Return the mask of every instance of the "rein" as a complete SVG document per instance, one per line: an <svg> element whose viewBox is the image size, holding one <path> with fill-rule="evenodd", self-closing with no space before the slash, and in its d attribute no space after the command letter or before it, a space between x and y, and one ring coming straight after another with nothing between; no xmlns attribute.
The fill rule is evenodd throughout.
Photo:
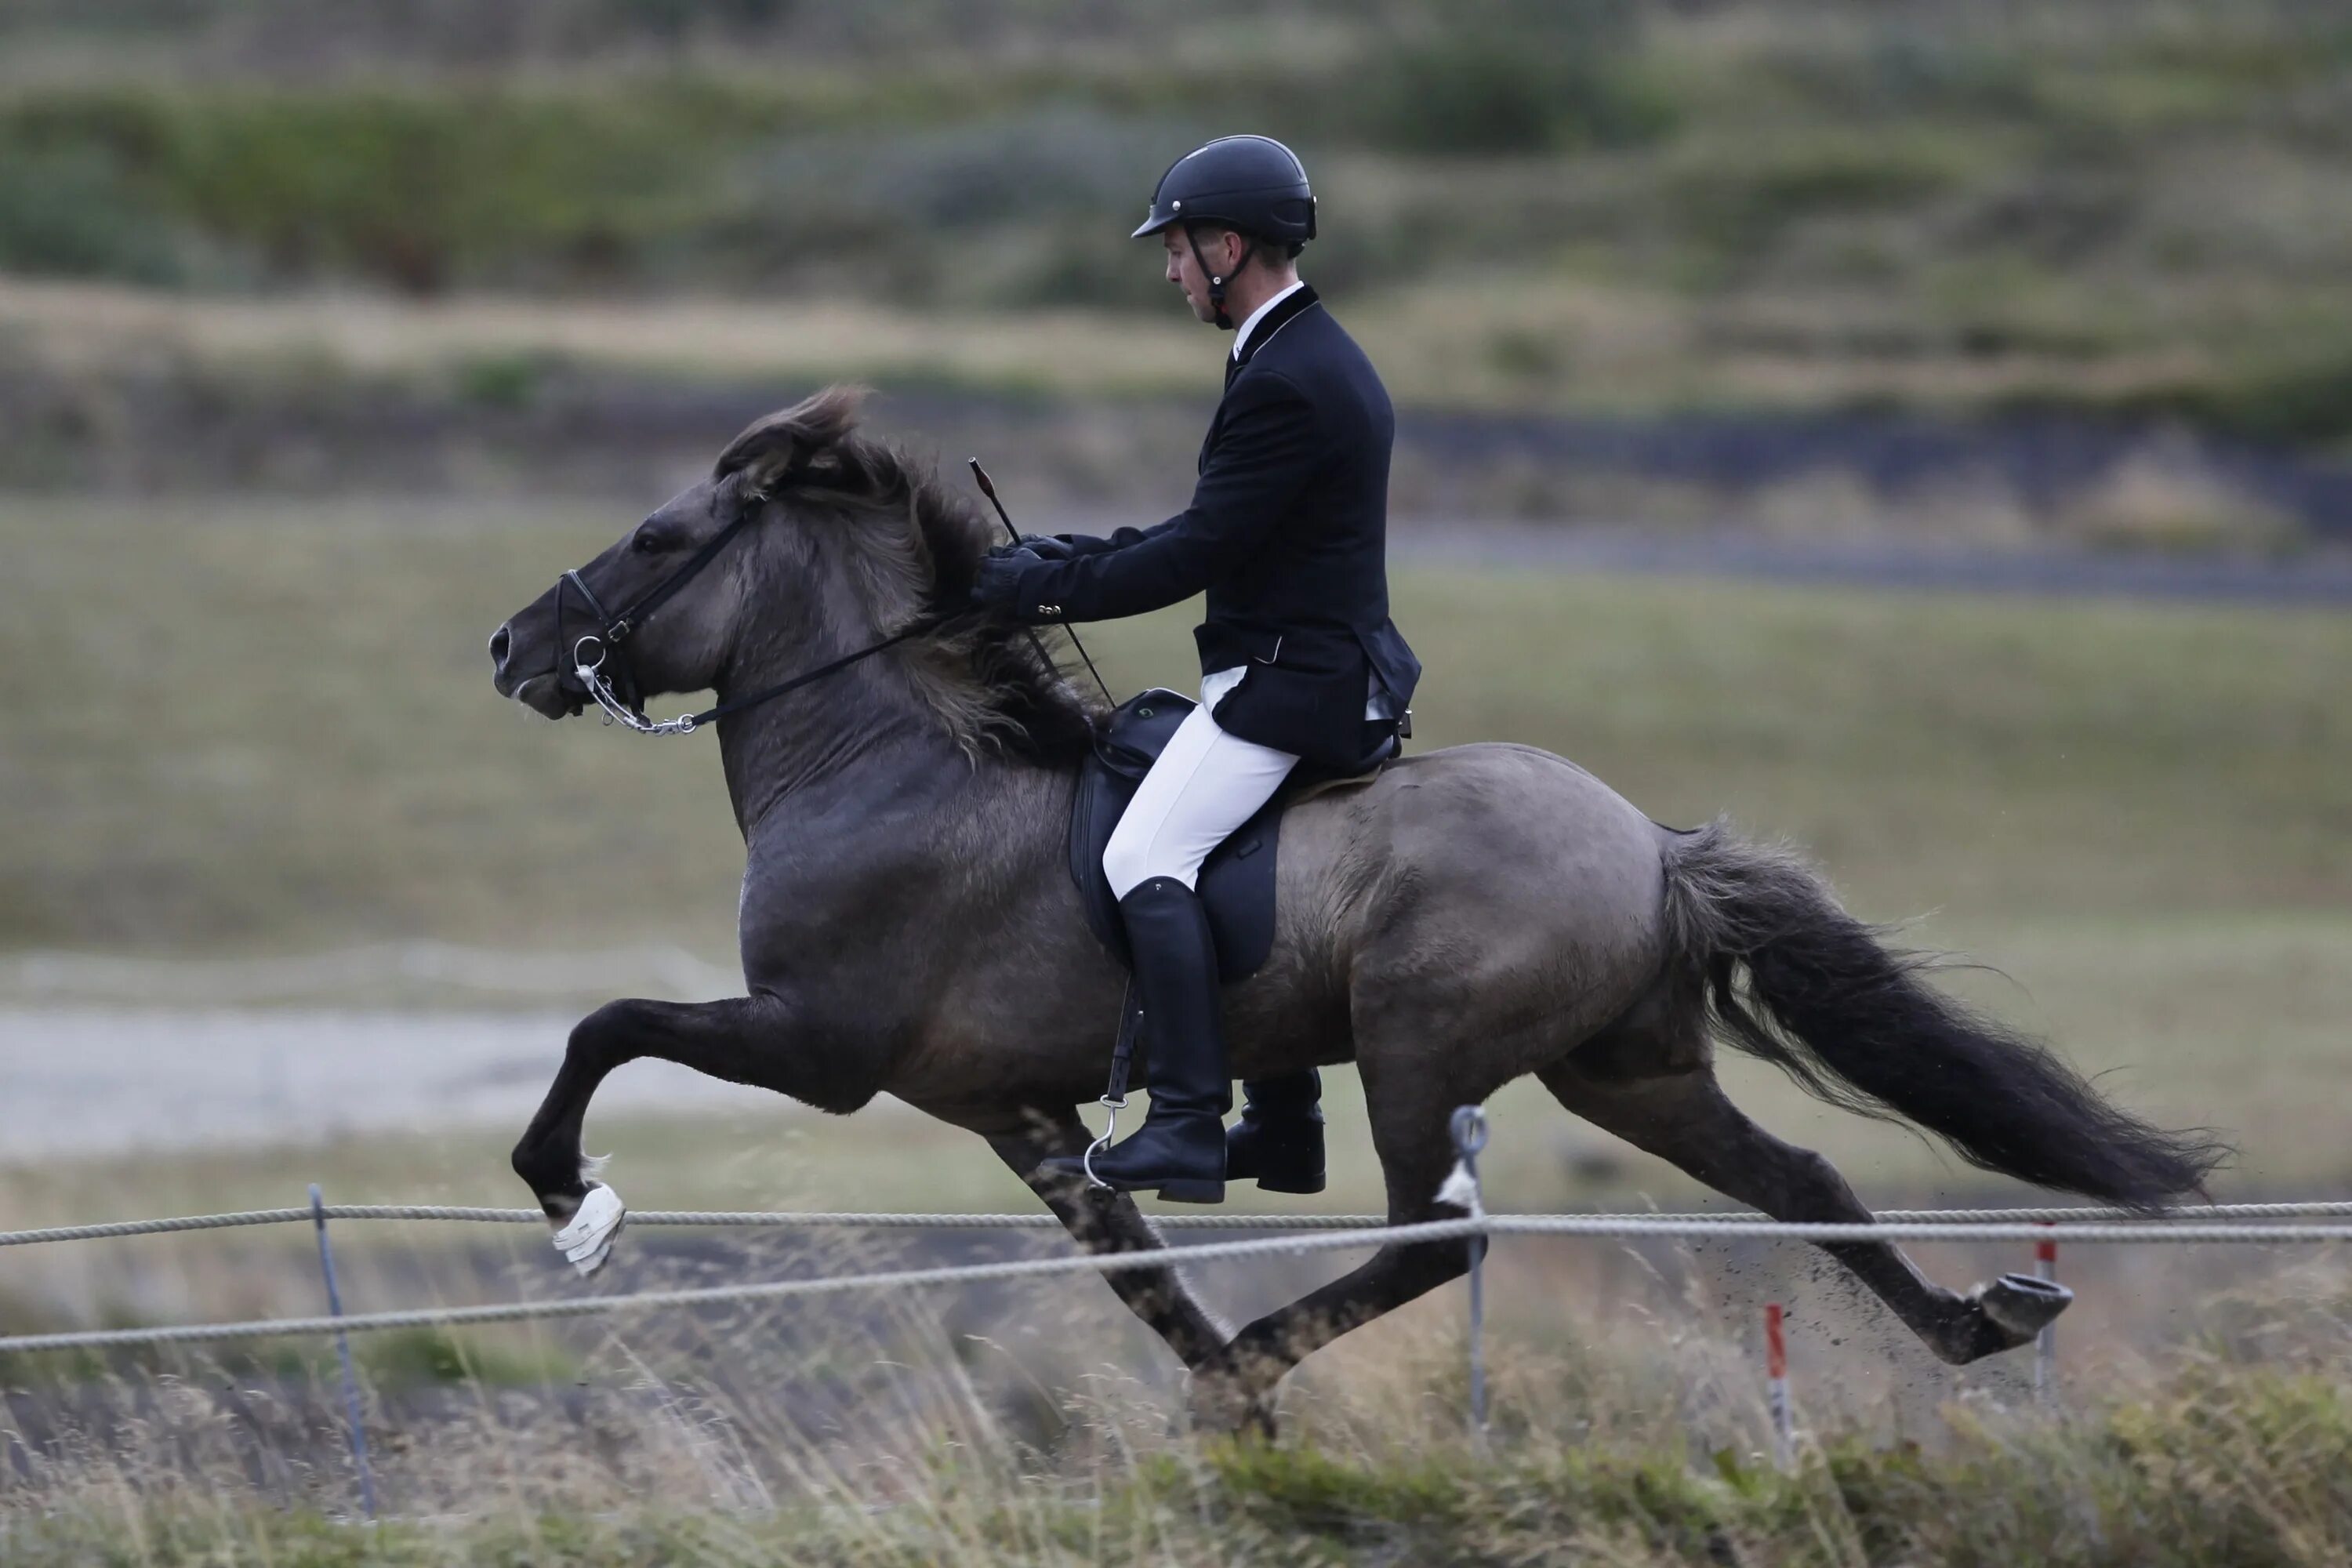
<svg viewBox="0 0 2352 1568"><path fill-rule="evenodd" d="M574 645L574 673L609 720L639 734L662 736L691 734L706 723L781 696L835 673L941 624L937 618L913 622L888 637L754 693L729 700L705 710L660 721L647 720L641 711L623 704L600 672L605 653L600 646L595 664L582 662L579 649L585 645L601 641L594 633L582 637Z"/></svg>
<svg viewBox="0 0 2352 1568"><path fill-rule="evenodd" d="M645 717L634 671L624 645L649 616L706 567L751 519L747 513L730 522L670 574L616 614L606 611L577 568L567 570L558 583L555 607L560 647L565 585L574 588L601 628L575 638L572 647L572 673L610 722L646 736L683 736L727 715L763 703L837 672L942 624L946 617L919 618L877 642L755 692L725 700L703 710L656 722ZM603 673L608 658L614 661L620 689ZM593 661L585 654L592 644L595 647Z"/></svg>

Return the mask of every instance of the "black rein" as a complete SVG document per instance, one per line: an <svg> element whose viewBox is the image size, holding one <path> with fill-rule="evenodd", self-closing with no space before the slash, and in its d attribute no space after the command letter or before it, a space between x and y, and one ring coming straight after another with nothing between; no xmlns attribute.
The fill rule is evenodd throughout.
<svg viewBox="0 0 2352 1568"><path fill-rule="evenodd" d="M635 672L624 645L646 619L703 570L751 519L747 513L730 522L670 574L615 615L606 611L577 568L567 570L558 584L556 604L558 658L562 659L563 584L575 587L601 629L574 641L570 657L584 685L604 679L602 668L606 658L617 658L618 681L606 686L642 721L643 708ZM686 734L720 718L775 699L835 673L941 625L948 616L921 617L879 641L758 691L725 700L701 711L643 727L639 732ZM601 655L593 667L579 658L579 647L591 641L597 643Z"/></svg>

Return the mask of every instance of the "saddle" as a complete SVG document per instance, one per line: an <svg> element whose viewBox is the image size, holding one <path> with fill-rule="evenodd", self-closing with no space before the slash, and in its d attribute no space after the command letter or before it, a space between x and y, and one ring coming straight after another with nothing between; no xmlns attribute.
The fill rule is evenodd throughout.
<svg viewBox="0 0 2352 1568"><path fill-rule="evenodd" d="M1123 965L1132 965L1122 919L1101 865L1104 849L1141 781L1196 702L1174 691L1153 687L1116 708L1097 733L1090 755L1082 763L1068 831L1069 868L1092 932ZM1256 972L1271 951L1276 927L1276 875L1281 816L1291 803L1323 786L1366 778L1402 752L1400 736L1387 726L1367 725L1378 737L1365 756L1344 769L1299 763L1272 797L1208 857L1196 881L1217 951L1220 980L1229 984Z"/></svg>

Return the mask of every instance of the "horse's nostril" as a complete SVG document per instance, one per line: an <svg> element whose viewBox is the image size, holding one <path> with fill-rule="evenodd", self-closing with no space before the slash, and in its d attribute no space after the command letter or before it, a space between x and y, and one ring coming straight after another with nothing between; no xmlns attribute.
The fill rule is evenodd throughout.
<svg viewBox="0 0 2352 1568"><path fill-rule="evenodd" d="M497 670L503 671L508 663L510 650L510 633L508 626L502 624L489 638L488 648Z"/></svg>

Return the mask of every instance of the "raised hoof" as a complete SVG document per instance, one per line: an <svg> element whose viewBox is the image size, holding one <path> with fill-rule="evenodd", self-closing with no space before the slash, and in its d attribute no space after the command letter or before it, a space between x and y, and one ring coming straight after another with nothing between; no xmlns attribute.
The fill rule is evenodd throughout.
<svg viewBox="0 0 2352 1568"><path fill-rule="evenodd" d="M2003 1275L1977 1292L1978 1304L1985 1316L2014 1337L2018 1345L2032 1340L2073 1303L2074 1292L2061 1284L2029 1275L2011 1273Z"/></svg>
<svg viewBox="0 0 2352 1568"><path fill-rule="evenodd" d="M554 1233L551 1244L568 1258L583 1277L594 1275L610 1258L613 1244L625 1224L626 1208L611 1186L593 1183L569 1222Z"/></svg>
<svg viewBox="0 0 2352 1568"><path fill-rule="evenodd" d="M1938 1331L1927 1336L1928 1346L1946 1363L1959 1366L2032 1342L2036 1335L2072 1303L2073 1292L2062 1286L2030 1276L2007 1274L1956 1302L1956 1310Z"/></svg>

